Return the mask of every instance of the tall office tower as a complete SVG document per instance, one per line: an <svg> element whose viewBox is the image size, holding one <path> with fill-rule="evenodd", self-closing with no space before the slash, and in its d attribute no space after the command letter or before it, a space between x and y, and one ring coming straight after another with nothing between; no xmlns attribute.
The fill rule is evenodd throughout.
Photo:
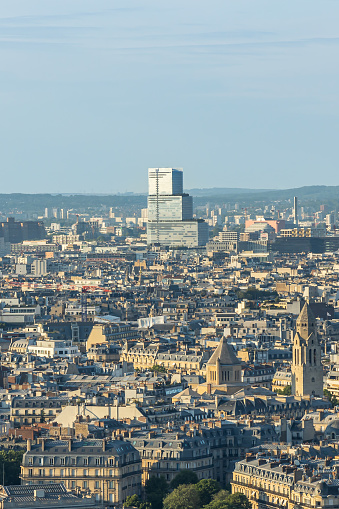
<svg viewBox="0 0 339 509"><path fill-rule="evenodd" d="M298 224L298 202L297 197L294 197L294 201L293 214L294 222L297 226Z"/></svg>
<svg viewBox="0 0 339 509"><path fill-rule="evenodd" d="M183 192L183 172L181 169L165 168L150 168L148 172L148 182L149 186L147 236L148 244L157 244L176 247L174 246L195 247L205 245L208 240L208 225L202 220L197 220L193 218L193 202L192 197Z"/></svg>

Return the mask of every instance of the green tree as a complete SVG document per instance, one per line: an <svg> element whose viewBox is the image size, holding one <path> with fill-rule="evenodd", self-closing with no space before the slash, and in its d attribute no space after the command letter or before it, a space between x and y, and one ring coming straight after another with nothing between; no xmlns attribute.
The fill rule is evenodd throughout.
<svg viewBox="0 0 339 509"><path fill-rule="evenodd" d="M163 509L198 509L201 507L201 503L199 494L196 485L192 484L183 485L185 484L179 486L167 496L164 500L163 505Z"/></svg>
<svg viewBox="0 0 339 509"><path fill-rule="evenodd" d="M244 494L240 493L236 493L234 494L230 494L228 498L227 497L227 502L230 509L251 509L251 504L248 499Z"/></svg>
<svg viewBox="0 0 339 509"><path fill-rule="evenodd" d="M212 479L201 479L195 486L198 492L200 497L201 505L204 506L210 503L214 496L215 495L220 491L220 486L218 482L216 480Z"/></svg>
<svg viewBox="0 0 339 509"><path fill-rule="evenodd" d="M285 395L288 396L292 394L292 390L291 385L286 385L282 390L278 389L276 391L277 394Z"/></svg>
<svg viewBox="0 0 339 509"><path fill-rule="evenodd" d="M170 484L170 488L174 489L181 485L193 484L197 484L198 482L198 478L195 472L194 472L190 470L182 470L174 477Z"/></svg>
<svg viewBox="0 0 339 509"><path fill-rule="evenodd" d="M332 405L332 407L338 406L339 405L339 401L336 397L336 396L332 394L329 390L325 389L324 388L323 394L324 392L324 396L328 398Z"/></svg>
<svg viewBox="0 0 339 509"><path fill-rule="evenodd" d="M151 505L152 509L162 509L162 505L164 497L168 494L168 484L163 476L158 477L152 476L146 481L145 485L146 501Z"/></svg>
<svg viewBox="0 0 339 509"><path fill-rule="evenodd" d="M1 477L4 470L4 481L5 485L15 485L20 484L20 471L22 459L24 451L22 450L17 451L11 450L4 450L0 452L0 475ZM2 476L1 481L2 483Z"/></svg>
<svg viewBox="0 0 339 509"><path fill-rule="evenodd" d="M221 490L216 494L214 495L212 501L203 508L206 509L222 509L223 507L227 508L227 500L231 493L225 490Z"/></svg>
<svg viewBox="0 0 339 509"><path fill-rule="evenodd" d="M141 503L141 501L138 496L138 495L134 494L135 495L129 496L126 499L125 506L132 507L138 507L138 509Z"/></svg>
<svg viewBox="0 0 339 509"><path fill-rule="evenodd" d="M228 491L222 490L214 496L213 500L209 504L204 507L204 509L251 509L251 505L249 501L246 496L241 493L230 494Z"/></svg>
<svg viewBox="0 0 339 509"><path fill-rule="evenodd" d="M165 367L163 366L162 366L155 364L154 366L150 368L150 371L162 373L166 373L167 372Z"/></svg>

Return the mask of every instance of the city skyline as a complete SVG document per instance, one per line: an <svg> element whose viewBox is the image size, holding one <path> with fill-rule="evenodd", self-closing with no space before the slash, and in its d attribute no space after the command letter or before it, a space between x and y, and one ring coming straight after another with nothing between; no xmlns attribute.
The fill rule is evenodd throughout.
<svg viewBox="0 0 339 509"><path fill-rule="evenodd" d="M205 2L175 1L168 5L154 2L116 1L81 2L81 8L74 0L50 2L16 0L3 6L0 19L2 76L0 100L3 122L1 128L3 180L2 192L102 193L145 192L144 173L149 166L179 166L185 168L186 188L239 187L244 181L249 188L282 188L321 184L338 184L335 134L337 130L339 107L337 93L338 70L333 64L338 58L338 4L334 2L301 1L287 9L284 2L212 1L207 8Z"/></svg>

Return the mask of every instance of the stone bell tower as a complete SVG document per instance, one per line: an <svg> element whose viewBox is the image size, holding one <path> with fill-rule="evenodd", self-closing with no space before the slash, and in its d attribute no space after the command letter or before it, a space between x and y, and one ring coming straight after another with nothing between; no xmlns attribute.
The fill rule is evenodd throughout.
<svg viewBox="0 0 339 509"><path fill-rule="evenodd" d="M323 370L321 362L321 348L317 336L316 321L312 311L306 302L296 322L296 333L294 337L293 347L292 370L292 394L295 396L308 397L312 396L323 397Z"/></svg>

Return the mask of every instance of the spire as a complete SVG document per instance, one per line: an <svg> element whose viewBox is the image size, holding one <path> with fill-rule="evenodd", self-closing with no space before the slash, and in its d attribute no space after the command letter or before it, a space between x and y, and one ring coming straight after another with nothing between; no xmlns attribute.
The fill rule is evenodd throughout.
<svg viewBox="0 0 339 509"><path fill-rule="evenodd" d="M297 319L297 325L306 324L308 325L306 326L314 326L315 322L315 317L308 303L306 302L302 310Z"/></svg>
<svg viewBox="0 0 339 509"><path fill-rule="evenodd" d="M300 338L304 340L308 340L312 334L313 340L316 336L316 321L313 313L308 303L305 304L300 314L297 319L296 324L296 331Z"/></svg>
<svg viewBox="0 0 339 509"><path fill-rule="evenodd" d="M218 346L212 355L207 364L208 365L216 365L218 361L222 365L230 365L241 364L240 360L237 357L231 345L229 345L225 336L223 336Z"/></svg>

